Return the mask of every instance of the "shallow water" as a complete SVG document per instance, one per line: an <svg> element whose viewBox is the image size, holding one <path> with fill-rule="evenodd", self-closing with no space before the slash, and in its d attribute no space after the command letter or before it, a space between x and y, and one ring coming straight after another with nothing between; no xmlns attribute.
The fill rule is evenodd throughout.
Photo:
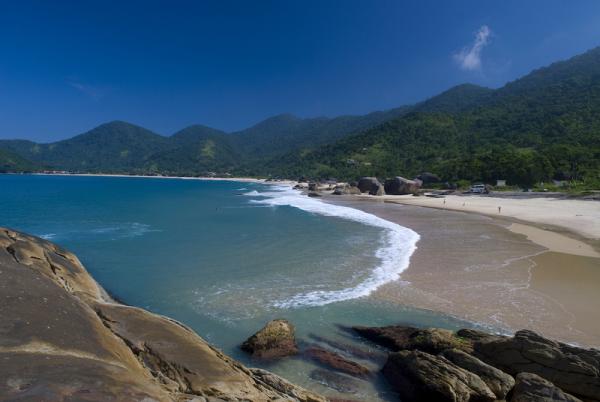
<svg viewBox="0 0 600 402"><path fill-rule="evenodd" d="M270 319L278 317L288 318L296 325L300 339L305 343L315 342L316 336L351 343L361 343L336 325L382 325L401 322L417 325L457 328L466 324L441 315L375 300L366 296L380 285L396 280L407 266L419 236L411 230L356 209L328 204L302 196L286 188L249 183L133 178L0 175L1 197L0 224L47 238L75 252L95 278L112 294L124 302L175 318L194 328L199 334L229 354L250 365L259 366L265 363L252 361L238 349L238 345ZM309 378L316 365L298 357L265 366L295 382L329 395L335 395L335 391ZM391 394L380 378L376 376L375 385L358 380L343 395L356 399L389 399ZM377 371L381 360L362 362Z"/></svg>

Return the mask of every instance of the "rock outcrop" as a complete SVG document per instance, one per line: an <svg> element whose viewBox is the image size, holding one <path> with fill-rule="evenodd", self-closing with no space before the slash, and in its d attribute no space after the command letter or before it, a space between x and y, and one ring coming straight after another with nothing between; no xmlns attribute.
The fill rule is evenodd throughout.
<svg viewBox="0 0 600 402"><path fill-rule="evenodd" d="M514 401L574 401L580 399L586 401L600 401L600 351L595 349L585 349L550 340L528 330L519 331L512 337L491 334L471 329L462 329L456 332L438 329L421 329L404 326L389 326L380 328L352 327L358 334L392 351L383 370L388 381L398 389L404 401L437 400L485 400L489 397L480 385L481 380L496 399ZM465 377L464 371L471 375Z"/></svg>
<svg viewBox="0 0 600 402"><path fill-rule="evenodd" d="M245 341L241 346L242 350L246 351L255 357L262 358L276 358L298 354L298 350L295 339L295 328L291 323L283 319L277 319L269 322L260 330Z"/></svg>
<svg viewBox="0 0 600 402"><path fill-rule="evenodd" d="M473 356L459 349L449 349L444 351L441 355L442 356L459 367L479 376L496 396L500 400L504 400L509 392L515 384L514 378L508 374L496 368L485 363Z"/></svg>
<svg viewBox="0 0 600 402"><path fill-rule="evenodd" d="M564 392L559 388L550 382L534 374L528 373L521 373L516 376L516 384L512 392L510 402L581 402L581 400L570 395Z"/></svg>
<svg viewBox="0 0 600 402"><path fill-rule="evenodd" d="M528 330L517 331L514 336L474 342L475 355L481 360L510 374L515 375L521 372L527 372L535 374L551 382L563 390L580 398L588 400L600 400L600 351L578 348L550 340Z"/></svg>
<svg viewBox="0 0 600 402"><path fill-rule="evenodd" d="M342 184L344 185L339 185L334 188L333 195L350 195L361 194L361 192L357 186L353 186L348 184Z"/></svg>
<svg viewBox="0 0 600 402"><path fill-rule="evenodd" d="M391 179L386 180L384 188L386 194L394 195L398 195L417 194L421 186L422 182L415 180L410 180L403 177L398 176Z"/></svg>
<svg viewBox="0 0 600 402"><path fill-rule="evenodd" d="M47 241L7 229L0 229L0 332L0 400L91 401L201 401L205 400L254 401L290 400L324 402L324 398L295 386L271 373L247 368L212 347L190 329L175 321L138 308L121 305L110 299L73 254Z"/></svg>
<svg viewBox="0 0 600 402"><path fill-rule="evenodd" d="M423 329L405 326L369 327L363 327L357 326L352 329L362 336L393 351L408 350L419 350L435 354L442 352L447 349L453 349L453 348L471 351L472 347L471 342L458 336L451 331L437 328Z"/></svg>
<svg viewBox="0 0 600 402"><path fill-rule="evenodd" d="M363 177L358 180L357 186L361 193L368 193L371 195L375 195L380 196L385 194L384 190L384 186L380 183L378 179L374 177Z"/></svg>
<svg viewBox="0 0 600 402"><path fill-rule="evenodd" d="M402 401L437 401L441 402L476 401L495 401L496 397L483 380L478 376L453 364L444 358L416 350L404 350L390 355L383 369L383 373L393 387L399 392Z"/></svg>

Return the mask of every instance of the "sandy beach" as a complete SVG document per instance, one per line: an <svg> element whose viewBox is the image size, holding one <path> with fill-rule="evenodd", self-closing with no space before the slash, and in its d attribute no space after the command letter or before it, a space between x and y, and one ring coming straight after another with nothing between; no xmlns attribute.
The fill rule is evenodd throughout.
<svg viewBox="0 0 600 402"><path fill-rule="evenodd" d="M541 199L497 199L489 197L448 196L444 207L443 199L406 196L325 196L327 201L360 209L415 230L421 237L408 269L402 273L401 280L382 287L371 297L445 313L507 332L528 328L567 342L593 346L600 346L600 314L595 307L600 304L600 253L597 246L600 235L600 203L593 201ZM497 206L502 202L502 214L498 217Z"/></svg>
<svg viewBox="0 0 600 402"><path fill-rule="evenodd" d="M379 198L385 201L403 204L465 212L470 212L502 218L508 218L538 225L545 225L552 229L565 229L584 238L594 240L600 239L600 202L574 199L536 198L505 198L486 196L467 196L449 195L442 198L385 195ZM370 196L358 196L362 198L373 198Z"/></svg>

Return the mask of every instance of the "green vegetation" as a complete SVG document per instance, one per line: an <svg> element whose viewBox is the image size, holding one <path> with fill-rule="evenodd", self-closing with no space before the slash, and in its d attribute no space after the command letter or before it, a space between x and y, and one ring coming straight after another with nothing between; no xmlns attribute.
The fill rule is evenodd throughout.
<svg viewBox="0 0 600 402"><path fill-rule="evenodd" d="M39 167L15 153L6 150L0 149L0 173L13 172L31 172L39 169Z"/></svg>
<svg viewBox="0 0 600 402"><path fill-rule="evenodd" d="M448 181L468 180L494 183L496 179L506 179L508 183L528 187L540 182L554 179L574 181L593 188L600 188L600 47L585 54L534 72L523 78L494 91L471 86L460 86L416 106L411 113L362 133L312 151L295 151L264 165L269 173L290 176L304 175L318 177L353 178L364 175L383 177L398 175L414 176L423 171L432 171Z"/></svg>
<svg viewBox="0 0 600 402"><path fill-rule="evenodd" d="M245 130L229 134L204 126L191 126L169 137L164 137L137 126L122 122L107 123L79 136L50 144L39 144L21 140L0 141L0 145L11 157L3 156L5 170L22 169L29 160L29 167L43 166L74 171L193 175L230 173L234 175L354 179L360 176L390 177L398 175L413 177L424 171L434 172L444 180L463 185L474 181L492 183L503 178L512 186L578 191L600 188L600 47L584 54L538 70L497 90L467 84L458 86L418 104L366 115L303 119L290 115L277 115ZM561 181L559 187L553 180Z"/></svg>

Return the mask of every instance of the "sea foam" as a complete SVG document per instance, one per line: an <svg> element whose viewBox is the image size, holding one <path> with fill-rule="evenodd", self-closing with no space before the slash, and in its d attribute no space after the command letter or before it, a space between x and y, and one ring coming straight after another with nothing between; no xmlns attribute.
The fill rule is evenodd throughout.
<svg viewBox="0 0 600 402"><path fill-rule="evenodd" d="M266 197L262 199L254 199L249 202L274 206L289 206L320 215L341 218L380 228L384 230L381 247L377 250L375 255L380 261L367 278L356 286L338 290L322 291L312 291L295 295L288 299L274 302L274 306L280 308L291 308L307 306L320 306L341 301L354 299L367 296L380 287L385 284L399 279L401 273L409 266L410 258L416 249L416 244L420 237L415 231L360 210L348 207L326 203L314 198L310 198L291 188L282 186L273 186L271 191L262 192L252 191L246 195L251 196L257 196Z"/></svg>

